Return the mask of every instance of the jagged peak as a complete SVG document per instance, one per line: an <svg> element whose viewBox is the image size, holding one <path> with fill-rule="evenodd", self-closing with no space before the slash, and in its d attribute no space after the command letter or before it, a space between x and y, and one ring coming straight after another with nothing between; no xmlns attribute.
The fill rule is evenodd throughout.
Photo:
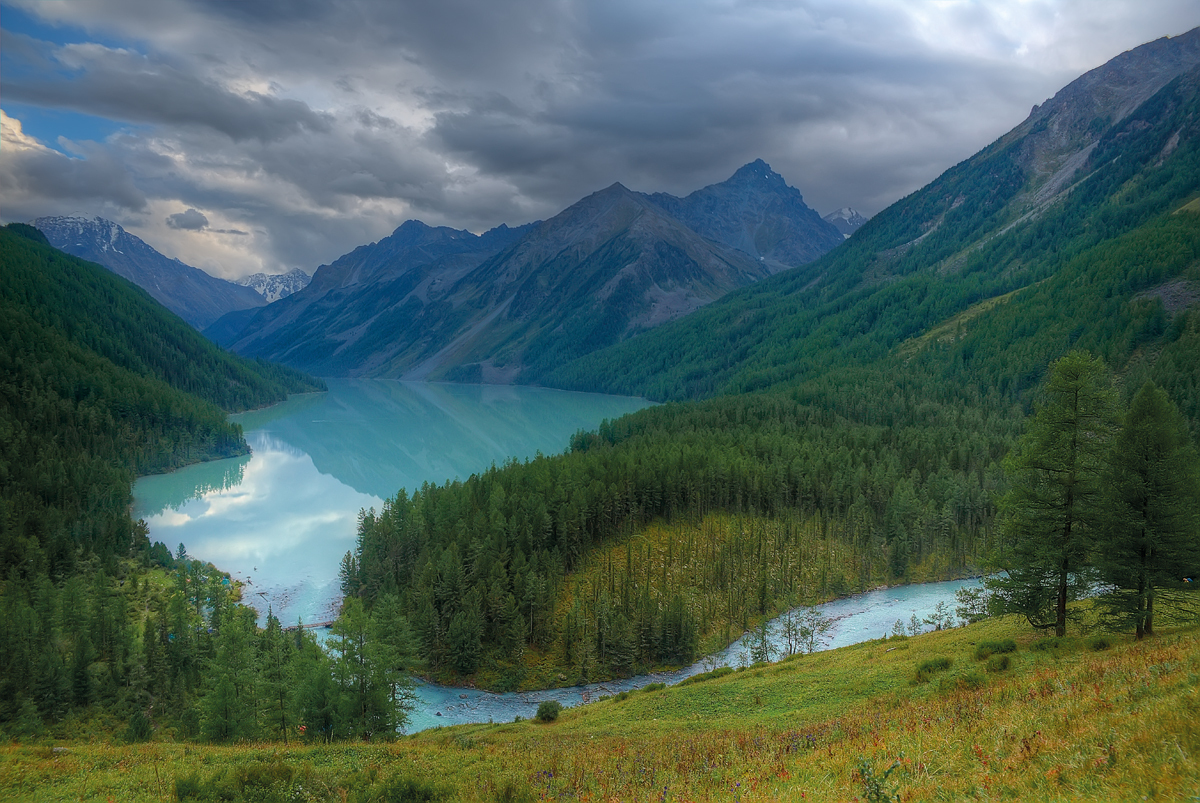
<svg viewBox="0 0 1200 803"><path fill-rule="evenodd" d="M861 219L865 220L864 216L852 207L842 207L826 215L824 219L830 221L837 219L849 221L853 221Z"/></svg>
<svg viewBox="0 0 1200 803"><path fill-rule="evenodd" d="M782 175L774 171L767 162L760 158L738 168L726 183L762 183L784 187L788 186Z"/></svg>

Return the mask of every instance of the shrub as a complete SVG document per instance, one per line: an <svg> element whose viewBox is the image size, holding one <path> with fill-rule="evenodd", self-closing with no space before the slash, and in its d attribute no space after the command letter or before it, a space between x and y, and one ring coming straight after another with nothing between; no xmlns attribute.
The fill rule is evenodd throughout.
<svg viewBox="0 0 1200 803"><path fill-rule="evenodd" d="M432 803L436 801L448 799L448 795L437 787L424 781L401 775L390 778L374 791L369 800L381 803Z"/></svg>
<svg viewBox="0 0 1200 803"><path fill-rule="evenodd" d="M654 683L642 687L641 691L646 692L653 692L661 690L665 688L665 683L659 682Z"/></svg>
<svg viewBox="0 0 1200 803"><path fill-rule="evenodd" d="M531 803L536 799L528 784L520 780L512 778L506 778L502 781L498 782L493 792L493 796L496 803Z"/></svg>
<svg viewBox="0 0 1200 803"><path fill-rule="evenodd" d="M1012 664L1011 656L1004 654L999 654L991 657L985 666L987 672L994 673L1006 671L1011 668Z"/></svg>
<svg viewBox="0 0 1200 803"><path fill-rule="evenodd" d="M955 675L941 678L938 683L938 692L947 693L958 691L972 691L982 688L986 683L985 678L976 671L972 670Z"/></svg>
<svg viewBox="0 0 1200 803"><path fill-rule="evenodd" d="M874 768L868 760L861 757L855 774L862 786L863 795L864 799L873 803L891 803L900 801L901 797L897 788L889 783L889 779L892 774L901 764L898 760L880 775L876 774Z"/></svg>
<svg viewBox="0 0 1200 803"><path fill-rule="evenodd" d="M176 778L175 783L175 795L177 800L181 801L202 799L202 785L198 773L193 772L192 775Z"/></svg>
<svg viewBox="0 0 1200 803"><path fill-rule="evenodd" d="M152 727L149 719L143 711L137 709L129 720L125 735L126 741L133 742L139 742L148 740L152 732Z"/></svg>
<svg viewBox="0 0 1200 803"><path fill-rule="evenodd" d="M723 666L709 672L701 673L685 679L678 685L682 686L714 679L726 676L733 673L734 669L728 666Z"/></svg>
<svg viewBox="0 0 1200 803"><path fill-rule="evenodd" d="M935 674L949 669L952 663L951 659L943 656L923 661L917 665L916 674L916 682L921 683L926 682Z"/></svg>
<svg viewBox="0 0 1200 803"><path fill-rule="evenodd" d="M975 651L975 660L983 660L988 658L995 654L1011 653L1017 651L1017 646L1014 640L1008 639L1001 641L985 641L978 644Z"/></svg>
<svg viewBox="0 0 1200 803"><path fill-rule="evenodd" d="M562 709L561 703L556 700L547 700L539 704L536 715L537 720L543 722L553 722L557 719Z"/></svg>
<svg viewBox="0 0 1200 803"><path fill-rule="evenodd" d="M1030 649L1036 651L1048 651L1058 649L1061 645L1061 641L1058 637L1053 637L1040 640L1030 645Z"/></svg>
<svg viewBox="0 0 1200 803"><path fill-rule="evenodd" d="M1095 651L1101 651L1111 647L1111 642L1107 636L1097 636L1088 640L1087 644L1089 648Z"/></svg>

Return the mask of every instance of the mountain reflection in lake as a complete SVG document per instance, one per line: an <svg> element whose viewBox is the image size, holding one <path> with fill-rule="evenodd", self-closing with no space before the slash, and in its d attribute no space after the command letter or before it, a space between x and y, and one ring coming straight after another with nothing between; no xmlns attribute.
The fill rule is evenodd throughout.
<svg viewBox="0 0 1200 803"><path fill-rule="evenodd" d="M134 485L134 517L147 520L151 538L173 549L184 543L189 555L209 562L247 582L245 600L265 616L268 604L285 624L329 620L335 616L338 568L343 555L353 548L359 510L380 506L397 491L469 476L505 461L561 452L573 434L648 405L640 399L507 386L474 386L367 380L329 380L329 392L296 397L270 408L230 417L242 425L253 455L196 465L168 474L142 478Z"/></svg>

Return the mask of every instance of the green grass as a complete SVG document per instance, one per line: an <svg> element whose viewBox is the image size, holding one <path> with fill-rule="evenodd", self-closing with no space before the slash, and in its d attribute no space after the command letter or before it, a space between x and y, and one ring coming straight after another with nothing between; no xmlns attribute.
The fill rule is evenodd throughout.
<svg viewBox="0 0 1200 803"><path fill-rule="evenodd" d="M1089 637L1067 636L1054 649L1030 650L1037 637L1017 619L1007 618L905 639L880 640L726 674L652 693L623 695L562 712L556 721L463 726L424 732L389 744L292 745L265 743L221 748L172 743L119 746L85 738L51 744L13 744L0 749L0 787L9 801L174 800L177 779L185 793L208 790L232 800L342 800L437 799L476 801L558 799L587 801L662 800L743 801L853 800L894 765L885 785L906 800L1008 799L1079 800L1182 799L1200 789L1200 628L1193 625L1138 642L1126 636L1107 636L1110 647L1096 652ZM1008 660L1007 671L987 671L974 659L979 645L1011 641L1017 650L993 654ZM945 658L950 664L928 683L912 684L914 665Z"/></svg>

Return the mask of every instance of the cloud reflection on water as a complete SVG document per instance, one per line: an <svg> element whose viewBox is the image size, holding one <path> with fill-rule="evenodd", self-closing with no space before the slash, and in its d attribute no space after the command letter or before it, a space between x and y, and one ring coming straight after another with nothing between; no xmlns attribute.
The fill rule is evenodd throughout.
<svg viewBox="0 0 1200 803"><path fill-rule="evenodd" d="M284 623L329 620L337 595L337 573L343 555L354 547L359 510L382 507L383 500L405 487L411 492L425 482L440 483L487 469L491 465L563 450L573 433L648 405L639 399L528 388L446 385L365 380L330 380L328 393L302 395L270 408L233 417L242 425L253 455L191 466L169 474L141 478L134 487L134 516L147 520L151 538L173 549L182 542L190 554L248 581L246 600L264 615L269 604Z"/></svg>

